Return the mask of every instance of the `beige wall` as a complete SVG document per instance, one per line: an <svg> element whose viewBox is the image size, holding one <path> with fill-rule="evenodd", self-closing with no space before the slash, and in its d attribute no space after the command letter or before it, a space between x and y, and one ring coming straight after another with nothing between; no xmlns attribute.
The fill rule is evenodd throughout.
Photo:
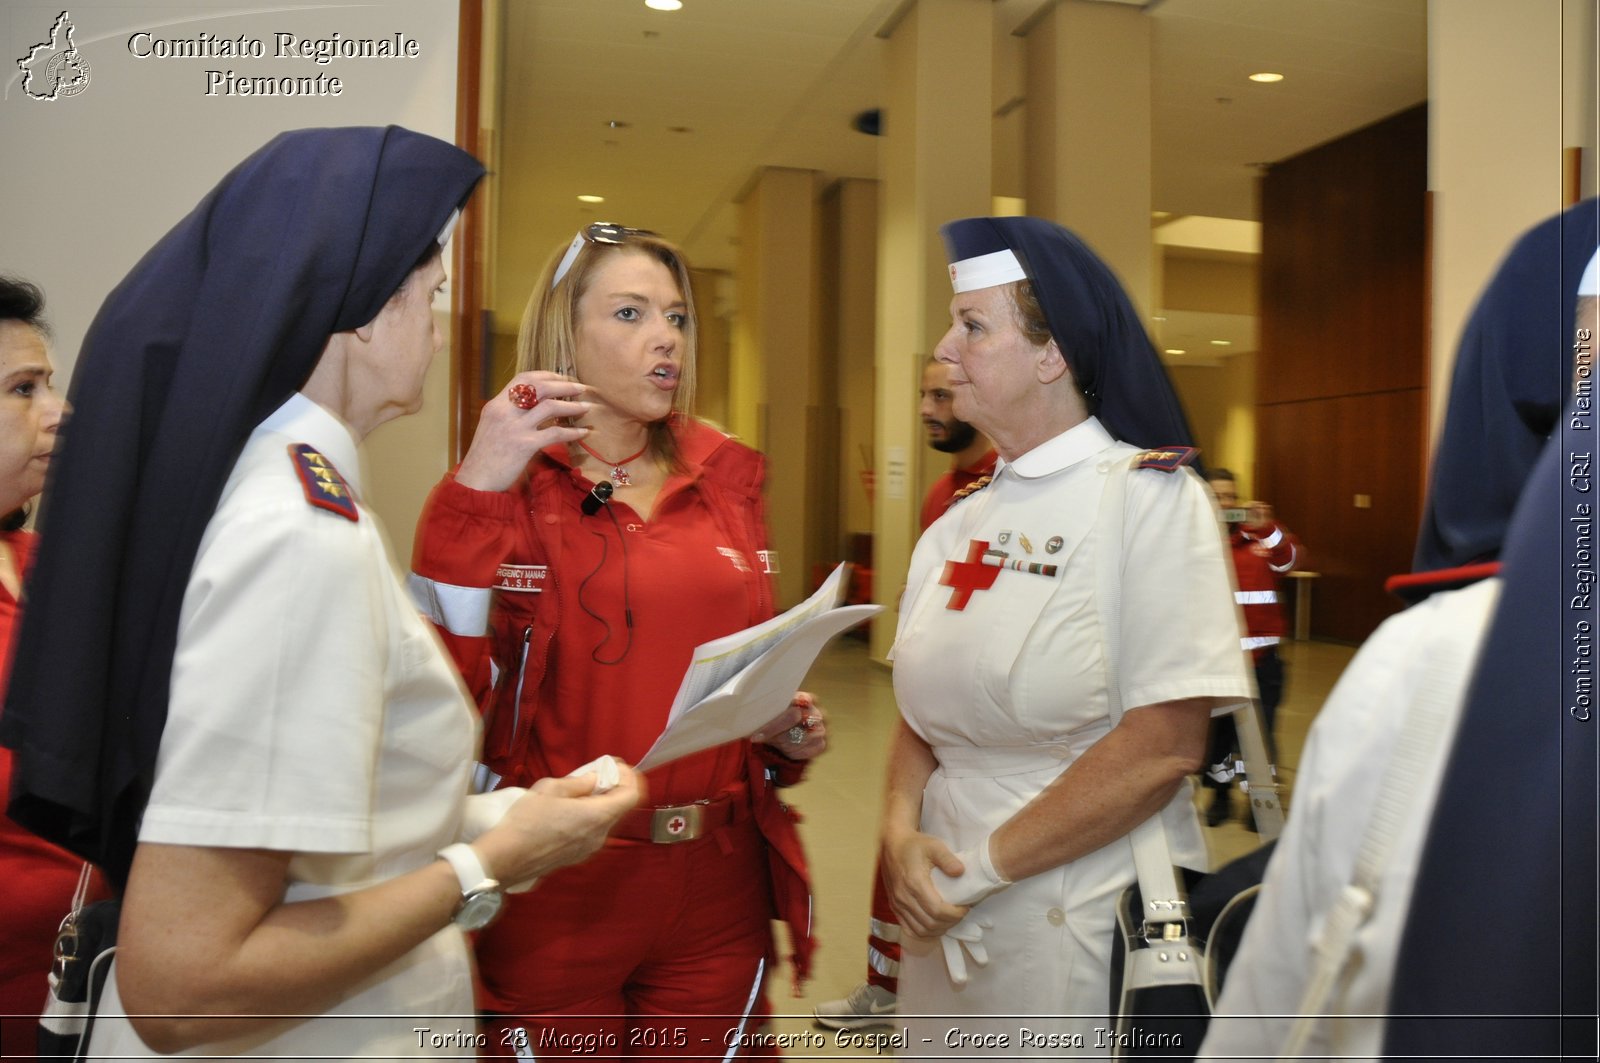
<svg viewBox="0 0 1600 1063"><path fill-rule="evenodd" d="M1583 147L1586 157L1587 195L1595 194L1595 0L1430 0L1428 8L1429 60L1429 187L1432 192L1432 302L1430 439L1440 426L1461 329L1476 297L1513 240L1524 230L1562 209L1564 148Z"/></svg>
<svg viewBox="0 0 1600 1063"><path fill-rule="evenodd" d="M823 259L822 270L831 272L831 295L824 293L823 308L833 308L833 319L826 333L831 342L832 397L838 409L839 436L837 480L838 514L837 527L841 541L833 545L843 558L849 535L872 533L872 509L863 474L872 471L874 420L876 296L878 189L876 181L849 179L838 182L830 192L833 260Z"/></svg>
<svg viewBox="0 0 1600 1063"><path fill-rule="evenodd" d="M1255 391L1256 353L1250 352L1220 359L1218 365L1173 367L1169 371L1189 419L1204 465L1226 467L1235 473L1242 496L1251 496L1255 486Z"/></svg>
<svg viewBox="0 0 1600 1063"><path fill-rule="evenodd" d="M1258 304L1258 269L1256 261L1240 262L1188 256L1169 251L1162 257L1163 308L1226 314L1256 316Z"/></svg>
<svg viewBox="0 0 1600 1063"><path fill-rule="evenodd" d="M725 291L733 288L733 278L722 271L694 270L692 276L698 326L695 414L726 429L729 416L729 377L731 365L731 320Z"/></svg>
<svg viewBox="0 0 1600 1063"><path fill-rule="evenodd" d="M394 123L453 140L458 4L433 0L389 0L381 5L341 7L281 0L270 8L241 0L135 6L116 0L81 0L70 5L75 43L91 69L91 84L79 95L46 103L24 97L15 65L7 64L4 99L0 99L0 138L10 162L0 202L0 229L6 237L0 268L31 278L45 289L55 330L58 370L69 376L84 334L104 298L141 256L233 166L280 131L308 126ZM367 446L367 501L382 518L403 561L408 555L412 527L428 486L446 466L447 374L442 356L429 377L423 414L379 429ZM401 31L420 42L420 57L409 60L340 60L318 67L298 58L272 59L273 34L282 31L305 37L381 37ZM202 31L233 38L244 35L265 40L269 58L233 63L215 60L135 58L127 39L141 30L163 37L193 37ZM206 69L223 65L257 77L326 73L344 82L339 97L206 97ZM0 20L0 54L15 58L47 36L63 5L11 0Z"/></svg>

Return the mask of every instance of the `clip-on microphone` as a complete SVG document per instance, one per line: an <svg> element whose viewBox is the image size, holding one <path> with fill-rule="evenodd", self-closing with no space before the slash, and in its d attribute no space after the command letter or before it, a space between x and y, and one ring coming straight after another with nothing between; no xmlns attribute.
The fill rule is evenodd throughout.
<svg viewBox="0 0 1600 1063"><path fill-rule="evenodd" d="M578 601L581 608L606 628L606 635L590 654L595 663L611 665L620 663L631 649L633 622L628 592L628 570L626 538L615 513L607 508L607 513L616 529L623 559L622 585L623 597L623 613L627 636L627 640L621 654L609 659L600 657L599 651L612 637L611 624L584 601L584 589L605 563L607 555L605 538L601 532L589 529L601 542L602 552L594 570L579 583ZM607 506L614 492L614 484L609 480L602 480L581 500L580 507L583 516L592 516Z"/></svg>
<svg viewBox="0 0 1600 1063"><path fill-rule="evenodd" d="M596 484L589 494L581 501L580 508L584 516L592 516L609 502L614 490L614 486L610 480L603 480Z"/></svg>

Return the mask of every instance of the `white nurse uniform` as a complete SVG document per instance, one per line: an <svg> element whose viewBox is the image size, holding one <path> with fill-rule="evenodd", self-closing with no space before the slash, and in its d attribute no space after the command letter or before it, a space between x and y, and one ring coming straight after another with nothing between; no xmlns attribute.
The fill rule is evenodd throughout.
<svg viewBox="0 0 1600 1063"><path fill-rule="evenodd" d="M1227 559L1213 503L1192 471L1129 470L1135 448L1116 442L1093 417L997 469L992 484L950 508L920 539L913 556L894 653L896 696L909 726L931 746L938 763L923 792L922 828L959 852L987 837L1110 730L1104 638L1096 596L1097 566L1120 555L1122 569L1119 691L1127 709L1198 696L1225 699L1223 710L1250 697ZM1104 1050L1115 898L1134 878L1131 847L1120 839L1068 864L1025 879L975 905L990 962L968 966L970 981L959 987L947 976L938 942L908 941L902 960L899 1008L909 1027L911 1053L1078 1055ZM1186 783L1162 812L1176 861L1204 869L1204 846ZM1097 541L1099 500L1111 475L1127 475L1121 551ZM1022 568L983 565L984 550L1002 551ZM1026 570L1055 565L1056 575Z"/></svg>
<svg viewBox="0 0 1600 1063"><path fill-rule="evenodd" d="M476 745L476 715L440 644L399 583L380 526L366 509L353 509L357 520L310 504L288 448L309 443L360 493L358 446L348 429L333 415L297 393L253 432L236 464L199 549L181 611L168 715L139 842L293 851L285 900L294 901L352 891L425 866L459 833ZM257 1035L199 1047L183 1055L378 1059L475 1054L471 965L463 933L452 924L358 985L324 1015L286 1021ZM89 1052L97 1059L151 1056L123 1016L112 972L111 993L96 1026Z"/></svg>

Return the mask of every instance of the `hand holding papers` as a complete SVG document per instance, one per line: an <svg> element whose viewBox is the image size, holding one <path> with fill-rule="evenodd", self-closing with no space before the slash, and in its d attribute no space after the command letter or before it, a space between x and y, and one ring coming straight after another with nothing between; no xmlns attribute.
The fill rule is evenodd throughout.
<svg viewBox="0 0 1600 1063"><path fill-rule="evenodd" d="M590 773L595 774L596 779L592 793L596 795L606 793L615 788L620 782L620 773L617 761L611 755L603 755L569 772L567 777L575 777Z"/></svg>
<svg viewBox="0 0 1600 1063"><path fill-rule="evenodd" d="M835 636L881 611L881 605L839 606L845 587L846 566L840 564L808 600L767 622L696 647L662 734L637 765L641 771L717 745L747 737L782 713L825 644Z"/></svg>

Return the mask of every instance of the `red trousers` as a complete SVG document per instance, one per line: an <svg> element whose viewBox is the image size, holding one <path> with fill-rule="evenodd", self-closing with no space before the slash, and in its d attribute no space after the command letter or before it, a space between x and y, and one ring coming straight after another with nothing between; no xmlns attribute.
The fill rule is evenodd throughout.
<svg viewBox="0 0 1600 1063"><path fill-rule="evenodd" d="M628 1056L636 1059L731 1055L768 1015L762 983L771 949L772 909L766 843L747 817L693 841L669 845L613 840L587 863L552 874L526 894L512 895L501 919L482 933L477 943L487 1044L484 1059Z"/></svg>
<svg viewBox="0 0 1600 1063"><path fill-rule="evenodd" d="M899 964L901 956L900 933L898 918L891 905L882 876L881 864L875 867L869 927L867 981L892 993L897 993Z"/></svg>

